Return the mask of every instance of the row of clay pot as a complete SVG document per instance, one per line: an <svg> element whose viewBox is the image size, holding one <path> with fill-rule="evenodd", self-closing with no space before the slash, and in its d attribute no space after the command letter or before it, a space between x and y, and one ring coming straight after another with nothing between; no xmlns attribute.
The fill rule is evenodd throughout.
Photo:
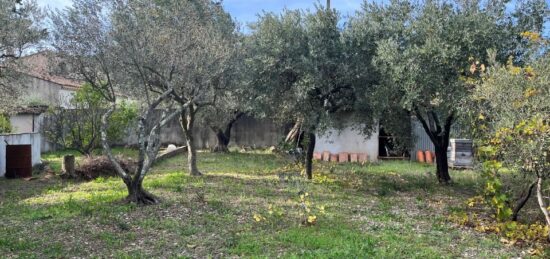
<svg viewBox="0 0 550 259"><path fill-rule="evenodd" d="M416 158L417 156L417 161L421 163L427 163L431 164L434 163L435 154L432 152L428 150L425 151L419 150L417 152Z"/></svg>
<svg viewBox="0 0 550 259"><path fill-rule="evenodd" d="M368 162L368 155L365 153L353 153L343 152L336 154L332 154L329 151L325 151L321 153L315 151L313 158L316 160L345 163L348 162L355 162L364 163Z"/></svg>

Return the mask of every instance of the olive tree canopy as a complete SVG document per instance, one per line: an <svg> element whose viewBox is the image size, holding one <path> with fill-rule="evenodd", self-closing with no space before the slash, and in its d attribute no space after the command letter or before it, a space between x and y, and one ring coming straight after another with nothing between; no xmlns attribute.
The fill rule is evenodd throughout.
<svg viewBox="0 0 550 259"><path fill-rule="evenodd" d="M379 75L370 83L365 79L367 87L356 95L366 99L362 103L370 106L367 111L381 115L388 111L402 109L417 119L422 125L435 147L436 155L438 180L443 183L447 183L451 180L448 170L446 153L449 142L451 126L457 121L460 102L469 95L468 79L477 76L480 70L484 70L489 50L494 50L497 61L505 60L508 56L522 51L521 44L517 39L523 28L536 25L539 20L535 17L529 20L518 22L511 17L525 17L521 12L510 13L506 11L506 1L423 1L418 3L408 1L394 0L387 4L364 3L362 12L350 22L351 38L355 37L356 50L363 55L356 55L359 60L352 61L356 69L364 61L363 72L360 76L372 70ZM372 59L360 60L373 52ZM528 14L541 13L536 10ZM529 5L536 9L536 5Z"/></svg>
<svg viewBox="0 0 550 259"><path fill-rule="evenodd" d="M42 16L35 2L31 0L0 0L0 98L2 101L0 104L0 113L8 112L16 103L17 97L20 92L21 80L21 75L17 73L20 68L17 68L16 60L38 44L46 35L46 30L39 27Z"/></svg>

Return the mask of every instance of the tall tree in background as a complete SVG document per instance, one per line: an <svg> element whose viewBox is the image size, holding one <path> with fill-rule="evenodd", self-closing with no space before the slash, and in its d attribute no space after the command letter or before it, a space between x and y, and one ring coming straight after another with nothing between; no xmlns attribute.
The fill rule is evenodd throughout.
<svg viewBox="0 0 550 259"><path fill-rule="evenodd" d="M256 93L256 109L261 111L268 116L282 122L299 122L299 132L304 131L307 144L305 160L305 166L307 177L312 179L312 160L316 137L316 133L324 131L330 122L329 115L343 109L353 102L354 97L351 85L347 82L347 69L343 52L343 43L338 23L340 19L336 11L323 9L318 5L315 11L310 13L286 10L280 16L272 13L265 13L259 17L259 21L251 27L253 32L248 39L249 51L246 62L251 78L250 86Z"/></svg>
<svg viewBox="0 0 550 259"><path fill-rule="evenodd" d="M160 129L171 120L177 118L191 103L190 101L174 107L171 97L175 92L173 85L165 85L147 69L157 52L151 52L155 46L150 44L164 40L171 35L170 27L165 24L155 23L154 15L160 15L154 1L145 0L108 2L99 0L75 0L72 7L51 14L53 45L82 78L104 97L110 104L101 121L101 137L103 149L128 188L127 201L140 204L153 204L159 202L158 198L144 190L142 184L160 149ZM108 136L109 120L117 108L118 94L137 100L140 110L136 129L139 149L136 169L131 171L123 169L112 153ZM171 75L174 67L167 64L174 60L169 59L155 67L155 72L164 75ZM142 20L146 20L158 30L152 31L138 26ZM188 42L182 38L176 50L185 50ZM198 21L188 20L190 28L200 28ZM163 109L160 117L154 110Z"/></svg>
<svg viewBox="0 0 550 259"><path fill-rule="evenodd" d="M510 40L516 37L518 23L510 23L510 14L506 13L505 1L489 1L482 5L480 1L426 1L416 4L409 1L394 0L388 4L364 3L362 12L350 23L351 28L356 28L356 37L364 38L365 48L375 50L372 66L367 64L372 60L365 60L365 69L375 69L379 76L376 83L370 90L372 94L358 94L371 99L367 103L379 105L371 110L389 110L398 107L413 115L421 124L435 147L437 166L437 178L442 184L451 182L447 162L447 148L449 144L451 126L458 120L458 103L470 93L467 84L468 77L473 76L476 71L471 69L481 62L486 64L488 49L496 50L498 60L504 60L517 49L518 42Z"/></svg>
<svg viewBox="0 0 550 259"><path fill-rule="evenodd" d="M20 57L28 50L36 46L47 35L46 30L39 27L39 23L42 17L39 9L34 1L30 0L0 0L0 99L2 100L0 104L0 113L6 112L15 105L19 90L16 86L19 86L21 78L16 73L17 69L14 61Z"/></svg>

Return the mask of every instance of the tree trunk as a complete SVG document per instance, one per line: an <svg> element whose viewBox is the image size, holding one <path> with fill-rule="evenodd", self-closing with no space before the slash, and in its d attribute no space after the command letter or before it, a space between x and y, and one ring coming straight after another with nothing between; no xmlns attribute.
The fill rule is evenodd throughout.
<svg viewBox="0 0 550 259"><path fill-rule="evenodd" d="M542 188L543 179L539 176L537 180L537 187L536 191L537 195L537 199L539 204L539 206L544 215L546 222L547 226L550 226L550 215L547 209L547 207L543 199ZM550 231L549 229L548 238L547 236L549 242L550 240Z"/></svg>
<svg viewBox="0 0 550 259"><path fill-rule="evenodd" d="M302 133L302 127L303 121L300 119L298 119L295 123L293 127L287 135L285 139L285 142L289 144L295 144L299 143Z"/></svg>
<svg viewBox="0 0 550 259"><path fill-rule="evenodd" d="M75 156L73 155L67 155L63 157L62 170L68 177L72 178L76 178L75 169Z"/></svg>
<svg viewBox="0 0 550 259"><path fill-rule="evenodd" d="M225 129L223 130L217 127L211 127L211 128L214 132L216 134L217 140L216 147L212 148L212 152L229 152L228 145L230 141L232 128L234 124L238 119L244 115L244 113L236 111L233 118L225 125Z"/></svg>
<svg viewBox="0 0 550 259"><path fill-rule="evenodd" d="M128 195L126 199L126 201L130 203L134 203L142 205L150 205L159 203L159 202L158 198L144 190L142 186L142 181L138 179L134 180L128 181L124 181L127 187L128 191Z"/></svg>
<svg viewBox="0 0 550 259"><path fill-rule="evenodd" d="M308 179L312 179L313 177L312 170L313 170L312 166L313 156L316 140L316 138L315 133L309 131L308 135L308 139L309 139L307 148L306 153L305 161L306 173Z"/></svg>
<svg viewBox="0 0 550 259"><path fill-rule="evenodd" d="M447 155L447 150L450 139L450 132L454 119L454 113L451 113L446 119L443 125L440 124L440 121L437 115L434 111L426 112L427 114L428 121L425 120L420 110L416 108L415 111L415 115L422 125L425 131L434 145L436 158L436 175L440 183L444 184L448 184L452 181L449 173Z"/></svg>
<svg viewBox="0 0 550 259"><path fill-rule="evenodd" d="M188 167L190 175L195 176L201 176L202 174L198 169L197 165L197 161L196 157L197 157L195 144L193 132L194 117L195 113L194 109L191 106L188 113L182 113L180 122L183 130L185 134L187 145L188 163Z"/></svg>
<svg viewBox="0 0 550 259"><path fill-rule="evenodd" d="M532 195L532 191L534 188L537 182L535 181L528 187L526 191L524 191L517 202L515 208L514 206L512 217L512 221L517 221L519 214L520 211L525 205L531 196Z"/></svg>
<svg viewBox="0 0 550 259"><path fill-rule="evenodd" d="M228 146L229 142L230 136L226 136L222 130L218 129L212 129L215 133L217 141L215 146L212 148L212 152L225 152L223 153L229 152Z"/></svg>
<svg viewBox="0 0 550 259"><path fill-rule="evenodd" d="M449 172L448 163L447 150L447 146L444 145L445 143L438 144L434 143L435 144L436 166L437 167L436 171L436 175L438 179L439 183L446 184L450 183L451 179Z"/></svg>

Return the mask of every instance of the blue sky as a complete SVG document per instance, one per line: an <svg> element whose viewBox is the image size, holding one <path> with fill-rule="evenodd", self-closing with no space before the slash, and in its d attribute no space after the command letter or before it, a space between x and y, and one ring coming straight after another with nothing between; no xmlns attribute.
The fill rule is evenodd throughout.
<svg viewBox="0 0 550 259"><path fill-rule="evenodd" d="M285 8L294 9L313 9L318 0L224 0L223 4L227 11L230 13L243 25L256 20L256 15L264 10L267 11L279 12ZM342 15L346 16L351 14L360 9L363 0L332 0L330 5L340 11ZM62 8L71 4L72 0L36 0L40 5L44 7L48 6L52 8ZM319 0L324 5L327 0Z"/></svg>
<svg viewBox="0 0 550 259"><path fill-rule="evenodd" d="M224 0L223 4L226 9L243 26L240 28L247 32L246 24L255 21L257 17L257 15L263 11L272 11L277 13L285 8L292 9L313 9L315 4L320 2L324 5L327 0ZM339 11L345 17L349 15L353 15L356 11L360 10L363 0L331 0L331 6ZM38 4L44 7L57 8L62 8L71 4L72 0L37 0ZM544 34L548 37L550 37L550 22L547 22L545 27Z"/></svg>

